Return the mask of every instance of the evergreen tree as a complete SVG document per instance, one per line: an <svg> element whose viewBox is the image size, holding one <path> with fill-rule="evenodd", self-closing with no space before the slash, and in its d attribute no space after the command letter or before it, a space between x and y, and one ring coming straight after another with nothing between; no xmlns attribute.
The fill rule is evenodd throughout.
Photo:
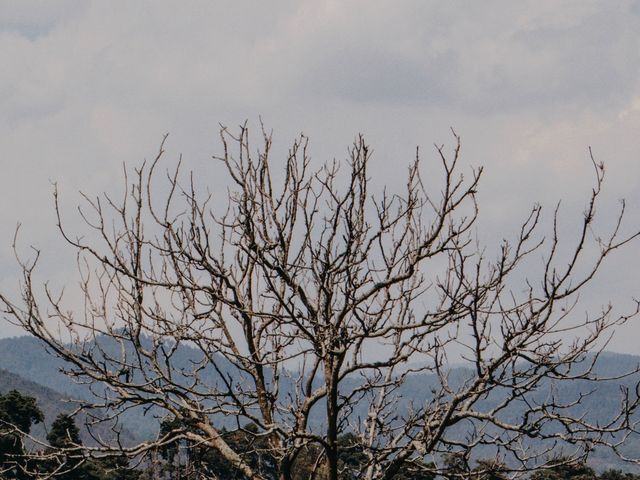
<svg viewBox="0 0 640 480"><path fill-rule="evenodd" d="M477 466L474 470L476 480L507 480L509 477L505 473L505 465L495 460L480 460L477 462Z"/></svg>
<svg viewBox="0 0 640 480"><path fill-rule="evenodd" d="M22 434L29 434L32 424L42 422L44 418L43 414L38 407L35 398L20 393L19 391L13 390L4 395L0 395L0 473L0 478L15 479L24 479L28 478L25 472L27 465L25 459L21 457L24 453L24 448Z"/></svg>
<svg viewBox="0 0 640 480"><path fill-rule="evenodd" d="M631 473L627 472L623 472L620 470L615 469L611 469L604 472L599 476L599 480L640 480L640 475L635 475Z"/></svg>
<svg viewBox="0 0 640 480"><path fill-rule="evenodd" d="M453 452L446 455L444 459L445 467L445 471L443 477L447 480L458 480L462 478L470 478L472 469L469 464L468 452Z"/></svg>
<svg viewBox="0 0 640 480"><path fill-rule="evenodd" d="M49 434L47 435L47 439L51 446L57 448L67 448L82 444L81 443L79 430L75 423L74 419L70 416L66 414L60 414L52 424Z"/></svg>
<svg viewBox="0 0 640 480"><path fill-rule="evenodd" d="M97 480L95 476L93 475L82 454L77 451L77 447L81 445L80 433L73 418L66 414L59 414L54 421L46 438L51 446L49 453L55 454L55 459L47 463L44 468L49 472L61 472L55 477L63 480Z"/></svg>
<svg viewBox="0 0 640 480"><path fill-rule="evenodd" d="M49 465L49 470L62 466L63 473L57 477L63 480L137 480L140 476L141 472L130 469L126 457L122 456L98 458L100 459L85 458L80 452L61 452L57 463ZM79 430L73 418L65 414L60 414L53 423L47 438L54 453L56 449L71 449L82 445Z"/></svg>
<svg viewBox="0 0 640 480"><path fill-rule="evenodd" d="M126 457L120 456L115 457L107 457L100 459L92 460L88 462L88 468L92 477L96 480L138 480L141 476L143 472L129 468L129 463Z"/></svg>
<svg viewBox="0 0 640 480"><path fill-rule="evenodd" d="M575 463L569 462L569 459L563 457L559 457L550 468L537 472L529 478L532 480L596 480L597 478L596 474L593 469L588 466L583 462L579 463Z"/></svg>

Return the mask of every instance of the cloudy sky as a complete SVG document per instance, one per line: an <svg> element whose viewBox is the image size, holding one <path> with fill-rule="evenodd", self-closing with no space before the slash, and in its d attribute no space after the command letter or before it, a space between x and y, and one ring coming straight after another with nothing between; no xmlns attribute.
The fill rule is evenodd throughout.
<svg viewBox="0 0 640 480"><path fill-rule="evenodd" d="M608 166L604 201L600 211L606 223L623 197L629 202L629 225L640 222L640 1L492 1L488 2L374 1L302 1L258 2L226 1L1 1L0 8L0 289L14 291L18 273L10 247L16 223L22 222L23 247L32 244L43 250L43 276L60 285L73 281L73 258L57 239L51 202L52 182L58 182L69 211L79 200L79 192L119 191L123 161L133 166L154 154L164 133L169 132L168 163L182 153L188 164L205 170L212 190L224 191L226 180L209 169L210 155L219 152L218 125L235 126L247 120L254 126L260 116L273 131L276 144L282 149L301 131L309 136L314 159L342 158L357 133L364 133L374 149L372 181L398 186L418 144L428 165L433 158L433 143L451 145L450 126L462 136L465 165L485 165L485 176L480 193L482 230L499 238L513 234L515 224L535 201L550 209L562 198L567 217L580 214L593 180L587 146ZM588 295L595 306L612 300L623 309L631 296L640 297L640 246L639 242L613 257ZM640 324L622 328L610 347L620 351L640 353L637 346ZM15 327L0 322L0 337L20 333Z"/></svg>

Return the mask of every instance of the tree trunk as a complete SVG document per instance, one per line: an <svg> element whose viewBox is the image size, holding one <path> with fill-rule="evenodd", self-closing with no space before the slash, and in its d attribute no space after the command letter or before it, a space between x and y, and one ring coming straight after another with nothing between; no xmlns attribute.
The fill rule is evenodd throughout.
<svg viewBox="0 0 640 480"><path fill-rule="evenodd" d="M338 429L338 385L336 372L335 359L331 358L328 365L325 368L325 376L327 384L327 439L326 454L328 473L328 480L338 480L338 449L337 445Z"/></svg>

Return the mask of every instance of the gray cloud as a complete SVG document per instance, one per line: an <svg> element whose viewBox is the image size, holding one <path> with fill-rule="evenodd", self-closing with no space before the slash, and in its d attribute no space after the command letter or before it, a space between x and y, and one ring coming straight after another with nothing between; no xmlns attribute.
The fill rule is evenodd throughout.
<svg viewBox="0 0 640 480"><path fill-rule="evenodd" d="M544 9L536 15L536 3L509 4L493 2L450 7L444 10L415 5L406 9L360 11L361 4L342 14L355 19L351 29L344 31L344 18L340 15L330 16L322 27L322 33L302 38L303 48L298 47L293 55L297 66L302 62L308 65L295 87L306 94L335 95L346 101L362 102L417 103L425 106L442 104L475 112L480 114L557 108L561 106L596 110L621 108L634 92L638 75L640 48L635 32L638 26L636 3L592 4L589 9L563 4L544 14Z"/></svg>
<svg viewBox="0 0 640 480"><path fill-rule="evenodd" d="M23 2L13 2L9 0L0 0L0 32L13 32L32 40L48 35L56 26L63 22L71 20L77 15L83 12L88 4L80 0L61 0L54 2L43 0L27 0Z"/></svg>
<svg viewBox="0 0 640 480"><path fill-rule="evenodd" d="M579 215L591 181L591 166L586 154L588 144L608 166L607 199L601 210L606 216L623 196L640 209L640 152L639 1L428 2L337 1L223 2L197 1L179 4L163 2L0 1L0 220L0 289L15 289L17 270L9 247L16 222L22 220L24 241L43 248L43 276L61 284L73 282L74 258L57 239L51 205L51 181L59 181L70 222L79 189L94 193L120 190L122 162L134 165L155 153L162 134L169 130L168 165L182 152L188 165L197 167L213 192L224 192L226 181L212 165L209 156L217 150L216 135L219 122L233 125L262 116L275 133L277 151L286 151L288 142L301 130L310 135L314 160L341 158L357 132L364 132L375 150L371 176L376 185L399 186L417 144L421 144L427 171L435 176L431 143L451 142L450 125L463 136L464 163L487 166L482 192L482 235L488 241L509 234L533 201L552 205L562 197L569 211ZM638 294L640 246L627 257L616 257L591 296L594 304ZM633 351L632 335L622 335L615 347ZM17 332L0 323L0 336Z"/></svg>
<svg viewBox="0 0 640 480"><path fill-rule="evenodd" d="M331 56L322 62L311 66L301 83L309 88L310 93L320 96L336 97L345 101L368 103L389 103L445 105L450 104L454 101L454 92L449 85L459 70L455 52L445 52L420 63L401 54L394 54L390 52L369 50L355 51L346 49L338 52L331 52Z"/></svg>

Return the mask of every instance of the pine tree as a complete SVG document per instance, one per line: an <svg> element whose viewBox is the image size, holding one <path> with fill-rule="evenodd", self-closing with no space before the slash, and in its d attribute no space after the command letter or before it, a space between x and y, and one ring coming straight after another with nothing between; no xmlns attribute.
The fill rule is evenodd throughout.
<svg viewBox="0 0 640 480"><path fill-rule="evenodd" d="M0 395L0 478L15 479L24 479L29 478L25 472L26 462L22 456L24 455L23 434L29 434L32 424L42 422L44 418L43 414L37 405L35 398L22 394L15 389L4 395Z"/></svg>
<svg viewBox="0 0 640 480"><path fill-rule="evenodd" d="M68 453L59 456L57 464L50 465L50 469L60 467L63 472L57 478L64 480L135 480L139 478L141 472L130 469L126 457L122 456L110 456L96 459L83 457L78 448L82 446L80 432L73 418L65 414L60 414L53 423L47 438L53 451L57 450L64 451L66 448Z"/></svg>

